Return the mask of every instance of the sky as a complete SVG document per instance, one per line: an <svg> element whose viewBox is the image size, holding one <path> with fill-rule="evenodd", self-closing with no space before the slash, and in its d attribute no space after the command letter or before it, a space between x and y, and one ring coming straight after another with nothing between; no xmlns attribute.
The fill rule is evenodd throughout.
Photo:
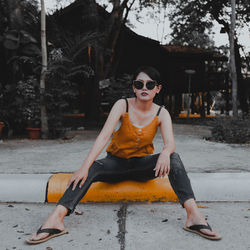
<svg viewBox="0 0 250 250"><path fill-rule="evenodd" d="M154 21L154 19L147 16L147 11L145 10L140 12L140 14L143 18L143 23L138 22L135 17L137 11L131 11L128 17L129 21L135 26L131 29L138 34L159 41L163 44L167 44L171 39L170 35L171 31L169 19L165 18L165 23L159 22ZM221 26L214 22L214 27L213 32L215 33L212 38L215 42L215 46L228 45L229 47L228 35L225 33L220 35L220 28ZM239 41L245 48L245 52L250 52L250 26L248 27L244 27L239 33ZM46 11L50 11L55 9L56 4L56 0L45 0ZM60 1L64 7L64 2L67 4L75 0L66 0ZM107 0L97 0L98 3L102 2L107 2ZM161 16L164 16L164 11L161 11Z"/></svg>

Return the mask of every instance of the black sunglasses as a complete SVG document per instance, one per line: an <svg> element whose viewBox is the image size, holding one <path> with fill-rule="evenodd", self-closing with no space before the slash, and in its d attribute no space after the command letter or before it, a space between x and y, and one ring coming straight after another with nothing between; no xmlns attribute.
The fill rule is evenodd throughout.
<svg viewBox="0 0 250 250"><path fill-rule="evenodd" d="M147 82L146 83L146 88L149 90L151 90L155 88L155 86L156 86L158 85L156 81L151 80ZM142 81L138 80L134 80L133 83L134 87L139 90L143 88L144 87L144 83Z"/></svg>

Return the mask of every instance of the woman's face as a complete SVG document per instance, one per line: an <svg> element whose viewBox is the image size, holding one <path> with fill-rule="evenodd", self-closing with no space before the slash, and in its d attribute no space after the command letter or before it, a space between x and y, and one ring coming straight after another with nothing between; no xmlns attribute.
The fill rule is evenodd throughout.
<svg viewBox="0 0 250 250"><path fill-rule="evenodd" d="M132 87L133 85L133 90L136 95L137 98L144 101L152 100L155 96L156 94L160 92L161 88L161 85L157 85L152 89L148 89L146 85L147 83L148 82L153 83L150 81L155 81L149 77L146 73L142 72L138 74L135 80L143 83L143 87L141 89L137 89L133 83Z"/></svg>

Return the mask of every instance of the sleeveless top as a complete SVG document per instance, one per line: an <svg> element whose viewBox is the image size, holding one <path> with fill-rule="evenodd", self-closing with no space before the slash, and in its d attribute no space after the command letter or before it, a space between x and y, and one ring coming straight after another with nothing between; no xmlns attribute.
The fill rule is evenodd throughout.
<svg viewBox="0 0 250 250"><path fill-rule="evenodd" d="M153 140L157 131L159 122L158 121L158 117L163 106L159 107L159 109L156 115L152 121L148 124L142 127L138 127L132 124L129 118L128 107L128 102L125 98L126 104L126 112L123 117L120 128L117 131L113 132L113 136L111 141L106 150L106 152L110 153L115 156L127 159L133 157L142 157L153 153L154 151Z"/></svg>

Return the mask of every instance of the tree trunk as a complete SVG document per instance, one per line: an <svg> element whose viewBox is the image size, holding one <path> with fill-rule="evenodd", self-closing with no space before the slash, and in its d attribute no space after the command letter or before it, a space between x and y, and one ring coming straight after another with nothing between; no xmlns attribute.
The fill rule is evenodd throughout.
<svg viewBox="0 0 250 250"><path fill-rule="evenodd" d="M237 77L235 59L234 41L235 27L235 0L231 0L231 6L232 10L231 14L231 18L230 37L229 35L230 41L230 75L232 83L232 97L233 111L233 115L234 117L238 117L237 98Z"/></svg>
<svg viewBox="0 0 250 250"><path fill-rule="evenodd" d="M105 65L104 78L108 78L112 72L112 67L115 66L115 62L116 62L115 58L116 54L115 51L117 43L120 33L122 25L125 24L128 14L128 13L135 1L131 3L130 7L127 7L128 0L124 0L121 4L120 1L121 0L117 0L113 2L113 9L110 16L109 20L109 24L107 28L108 34L105 44L105 49L108 49L111 53L108 59L105 63ZM123 18L124 11L126 7L127 11L125 18L124 16Z"/></svg>
<svg viewBox="0 0 250 250"><path fill-rule="evenodd" d="M230 111L229 104L230 99L229 88L229 77L227 73L226 76L225 80L226 86L226 94L225 92L226 100L226 115L229 116L229 109Z"/></svg>
<svg viewBox="0 0 250 250"><path fill-rule="evenodd" d="M242 61L240 54L240 46L239 46L237 38L236 38L234 42L235 54L235 61L237 78L238 88L237 87L238 92L237 95L240 103L240 107L242 111L242 115L247 114L248 110L247 97L246 92L247 94L247 90L245 86L244 85L244 81L243 76L241 71Z"/></svg>
<svg viewBox="0 0 250 250"><path fill-rule="evenodd" d="M115 57L115 50L123 21L123 14L126 4L129 0L124 0L122 4L117 0L113 2L113 9L110 15L109 19L105 25L106 25L103 44L99 44L95 47L94 58L95 58L94 62L95 76L92 80L90 84L87 88L87 97L89 106L86 110L86 119L90 122L98 122L99 118L100 90L99 92L99 81L109 77L114 73L112 69L116 62ZM91 0L89 3L89 9L92 14L92 18L96 18L97 27L94 28L100 33L99 27L98 14L96 7L94 4L95 1Z"/></svg>
<svg viewBox="0 0 250 250"><path fill-rule="evenodd" d="M124 10L127 6L128 0L122 0L122 4L120 0L112 1L113 9L109 16L109 20L105 22L104 41L94 46L93 58L94 58L92 66L95 72L95 76L89 82L87 88L86 102L88 106L87 105L86 112L86 119L90 122L98 122L99 118L100 90L99 92L99 81L109 77L115 73L113 69L117 64L116 52L115 51L117 43L120 33L122 24L123 24L127 17L123 17ZM84 11L87 13L91 13L91 19L92 29L101 34L101 30L99 30L99 26L103 26L103 23L100 23L100 19L98 13L95 0L88 0L88 8ZM130 10L134 1L133 1L128 10Z"/></svg>
<svg viewBox="0 0 250 250"><path fill-rule="evenodd" d="M238 117L237 98L237 90L240 89L240 83L241 85L240 79L243 79L241 71L242 66L241 61L239 50L239 46L237 40L235 37L235 0L231 0L232 9L231 20L231 29L229 24L224 20L219 18L219 15L214 13L213 16L218 23L222 25L228 35L230 44L230 63L229 68L230 76L232 83L232 97L233 109L234 115L236 112ZM241 101L241 107L242 107L246 104ZM233 67L234 69L231 68Z"/></svg>
<svg viewBox="0 0 250 250"><path fill-rule="evenodd" d="M22 17L20 0L8 0L7 2L6 0L8 15L8 24L9 28L8 29L16 32L17 38L16 36L16 40L18 48L20 44L20 30L22 29L23 25L23 21ZM12 63L10 64L9 73L9 79L10 83L14 85L15 84L17 83L17 79L16 68L14 64ZM15 57L17 54L17 50L15 49L13 50L6 50L6 59L8 60L11 58Z"/></svg>
<svg viewBox="0 0 250 250"><path fill-rule="evenodd" d="M41 0L41 39L42 59L42 67L40 79L40 93L41 113L41 128L42 138L48 138L48 120L46 108L45 97L45 82L47 67L47 55L46 36L46 22L45 7L44 0Z"/></svg>
<svg viewBox="0 0 250 250"><path fill-rule="evenodd" d="M93 48L90 56L91 60L89 65L94 69L95 76L91 78L86 81L85 109L86 119L88 123L92 126L97 124L99 119L99 106L100 102L99 91L99 82L102 78L103 74L103 69L104 65L103 60L103 55L102 48L100 48L100 43L99 45L97 41ZM89 15L85 22L92 23L89 26L89 31L96 32L100 33L99 26L99 19L96 2L93 0L88 0L87 3L88 8L84 9L85 13Z"/></svg>

